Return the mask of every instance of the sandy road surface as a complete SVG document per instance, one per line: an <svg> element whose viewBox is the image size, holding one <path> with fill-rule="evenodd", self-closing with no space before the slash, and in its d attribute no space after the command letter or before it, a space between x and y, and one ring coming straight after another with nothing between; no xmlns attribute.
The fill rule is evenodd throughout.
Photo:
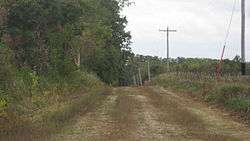
<svg viewBox="0 0 250 141"><path fill-rule="evenodd" d="M215 110L186 98L180 96L158 87L136 88L130 88L126 87L124 88L114 88L113 93L109 95L104 104L97 108L93 111L84 115L79 116L75 125L68 127L61 133L53 137L51 140L57 141L250 141L250 129L241 124L233 121L224 114L218 110Z"/></svg>

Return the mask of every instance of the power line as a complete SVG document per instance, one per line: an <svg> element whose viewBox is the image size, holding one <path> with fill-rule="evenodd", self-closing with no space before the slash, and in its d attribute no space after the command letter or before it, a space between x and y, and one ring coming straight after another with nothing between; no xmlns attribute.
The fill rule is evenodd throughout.
<svg viewBox="0 0 250 141"><path fill-rule="evenodd" d="M217 66L217 80L220 80L221 75L221 71L223 60L226 47L227 43L230 33L233 19L236 8L236 6L237 0L234 0L232 11L229 22L228 27L226 31L226 36L225 38L222 52L219 64Z"/></svg>
<svg viewBox="0 0 250 141"><path fill-rule="evenodd" d="M232 11L229 22L228 27L226 31L226 34L224 42L224 46L228 45L227 44L228 39L230 34L232 23L234 15L236 10L236 6L237 0L234 0L233 7L232 6Z"/></svg>

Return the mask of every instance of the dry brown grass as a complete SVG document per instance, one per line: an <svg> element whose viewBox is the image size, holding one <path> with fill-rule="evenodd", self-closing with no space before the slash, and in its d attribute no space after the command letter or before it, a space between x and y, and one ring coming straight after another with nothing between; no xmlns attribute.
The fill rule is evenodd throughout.
<svg viewBox="0 0 250 141"><path fill-rule="evenodd" d="M115 93L118 94L118 98L117 96L115 107L112 109L111 114L112 117L115 122L115 126L112 133L108 138L108 140L119 140L124 139L133 141L133 133L136 128L135 120L133 116L134 116L134 109L140 108L141 106L133 97L129 96L129 93L121 89L118 90L120 91Z"/></svg>
<svg viewBox="0 0 250 141"><path fill-rule="evenodd" d="M143 93L149 97L150 97L151 103L162 111L159 121L161 122L177 124L177 125L181 126L185 133L184 134L185 138L190 139L196 138L197 139L208 141L235 141L238 140L232 137L233 136L228 136L215 133L214 133L210 131L206 128L207 126L205 122L198 116L196 114L192 113L189 111L179 103L178 102L174 97L161 95L160 93L157 93L150 88L144 88L146 89L140 91Z"/></svg>
<svg viewBox="0 0 250 141"><path fill-rule="evenodd" d="M73 95L65 97L60 97L60 99L56 101L51 105L45 108L41 111L37 111L37 112L32 114L32 116L28 116L20 118L20 117L16 120L11 119L14 121L18 121L22 119L20 122L12 124L5 124L11 127L9 129L5 128L5 130L1 130L0 136L0 140L7 141L42 141L47 140L50 136L59 132L70 124L74 124L74 118L78 115L85 114L90 111L97 107L97 105L101 105L103 100L106 98L105 93L109 92L109 88L105 89L101 89L104 91L94 91L90 93L86 94L80 93Z"/></svg>

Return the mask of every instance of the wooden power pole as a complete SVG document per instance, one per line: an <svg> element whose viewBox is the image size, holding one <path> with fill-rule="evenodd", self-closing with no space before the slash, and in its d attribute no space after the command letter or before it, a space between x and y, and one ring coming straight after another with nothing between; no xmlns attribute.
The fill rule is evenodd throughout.
<svg viewBox="0 0 250 141"><path fill-rule="evenodd" d="M242 60L241 65L241 69L242 75L246 75L246 59L245 54L246 56L245 51L245 0L241 0L241 60L242 58L241 62Z"/></svg>
<svg viewBox="0 0 250 141"><path fill-rule="evenodd" d="M139 82L140 84L138 85L143 86L142 82L141 69L139 67L138 72L139 78Z"/></svg>
<svg viewBox="0 0 250 141"><path fill-rule="evenodd" d="M148 66L148 81L151 82L151 75L150 68L150 64L149 60L147 64Z"/></svg>
<svg viewBox="0 0 250 141"><path fill-rule="evenodd" d="M169 72L170 70L170 53L169 49L170 51L169 46L169 33L172 32L177 32L177 30L170 30L168 26L166 30L160 30L162 29L158 30L161 32L165 32L166 34L166 38L167 42L166 40L167 44L167 68Z"/></svg>

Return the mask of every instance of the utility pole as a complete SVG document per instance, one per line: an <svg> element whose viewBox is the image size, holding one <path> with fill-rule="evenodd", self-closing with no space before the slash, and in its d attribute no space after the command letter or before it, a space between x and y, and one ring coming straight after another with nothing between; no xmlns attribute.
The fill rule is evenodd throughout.
<svg viewBox="0 0 250 141"><path fill-rule="evenodd" d="M177 30L170 30L168 26L166 30L160 30L162 29L158 30L161 32L165 32L166 34L166 38L167 42L166 40L167 46L167 67L168 71L167 69L168 73L170 70L170 55L169 42L169 33L172 32L177 32Z"/></svg>
<svg viewBox="0 0 250 141"><path fill-rule="evenodd" d="M241 0L241 60L242 58L241 67L242 75L246 75L246 64L245 49L245 0Z"/></svg>
<svg viewBox="0 0 250 141"><path fill-rule="evenodd" d="M148 81L151 82L151 77L150 66L150 62L148 60Z"/></svg>
<svg viewBox="0 0 250 141"><path fill-rule="evenodd" d="M142 86L143 84L142 83L142 79L141 72L140 68L138 69L139 75L138 73L139 77L139 82L140 84L138 85Z"/></svg>

